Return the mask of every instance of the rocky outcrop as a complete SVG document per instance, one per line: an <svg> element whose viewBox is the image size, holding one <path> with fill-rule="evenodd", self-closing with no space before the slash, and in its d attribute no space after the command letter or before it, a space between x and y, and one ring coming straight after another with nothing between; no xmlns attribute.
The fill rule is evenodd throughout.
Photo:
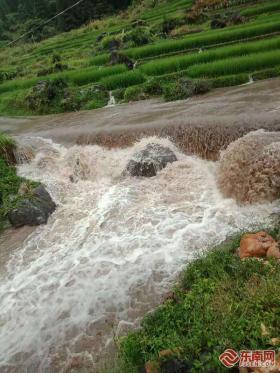
<svg viewBox="0 0 280 373"><path fill-rule="evenodd" d="M34 189L30 195L26 195L26 198L21 199L18 203L17 206L8 213L8 218L10 222L13 227L18 228L25 225L35 226L47 223L49 216L53 213L56 208L56 205L53 201L51 197L43 185L40 185Z"/></svg>
<svg viewBox="0 0 280 373"><path fill-rule="evenodd" d="M132 159L128 162L124 173L134 177L138 176L147 177L151 177L156 176L157 172L166 167L168 163L172 163L178 160L174 152L170 148L154 143L152 143L147 145L144 149L134 154Z"/></svg>
<svg viewBox="0 0 280 373"><path fill-rule="evenodd" d="M113 50L110 55L110 65L125 64L129 70L132 70L134 68L134 64L135 62L127 56L117 50Z"/></svg>
<svg viewBox="0 0 280 373"><path fill-rule="evenodd" d="M273 257L280 260L280 252L278 247L278 243L269 235L265 232L259 232L255 234L247 234L243 235L240 242L239 255L241 259L252 257Z"/></svg>

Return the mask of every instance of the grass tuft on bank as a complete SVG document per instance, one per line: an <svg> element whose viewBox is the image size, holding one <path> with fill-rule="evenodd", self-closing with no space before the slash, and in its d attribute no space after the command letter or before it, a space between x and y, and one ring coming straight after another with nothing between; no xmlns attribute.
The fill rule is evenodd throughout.
<svg viewBox="0 0 280 373"><path fill-rule="evenodd" d="M187 372L226 372L219 361L218 356L228 348L238 350L277 349L272 340L280 336L280 264L274 260L266 261L260 261L256 259L248 259L242 262L235 253L240 241L239 235L209 252L188 265L181 275L180 281L171 298L152 313L147 315L143 320L141 329L132 333L118 341L120 351L119 356L120 360L115 368L110 368L110 373L133 373L140 372L148 361L153 361L159 368L159 372L167 372L165 368L175 362L184 366ZM169 354L160 352L168 350Z"/></svg>
<svg viewBox="0 0 280 373"><path fill-rule="evenodd" d="M14 140L4 134L0 134L0 231L7 226L8 222L7 217L8 212L17 205L22 198L26 198L26 196L24 197L19 194L19 190L22 183L25 183L27 188L31 191L34 187L38 186L38 182L33 182L26 179L17 175L17 171L15 165L15 157L14 153L16 146Z"/></svg>

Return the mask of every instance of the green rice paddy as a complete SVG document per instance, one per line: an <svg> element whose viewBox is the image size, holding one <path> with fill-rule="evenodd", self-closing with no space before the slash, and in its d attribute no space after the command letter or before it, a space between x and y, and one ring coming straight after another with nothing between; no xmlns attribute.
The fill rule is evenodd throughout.
<svg viewBox="0 0 280 373"><path fill-rule="evenodd" d="M213 87L229 86L247 83L250 74L255 79L263 79L279 75L280 57L280 2L275 0L259 1L255 0L233 1L230 8L211 11L208 19L192 25L184 20L194 2L190 0L174 0L163 2L153 8L141 8L135 16L133 8L129 17L120 16L108 18L86 27L53 37L38 44L29 44L1 49L0 54L0 71L21 71L15 79L0 83L0 114L24 114L22 103L25 97L39 80L64 79L70 87L89 87L98 83L107 90L125 89L131 86L139 86L155 77L159 83L168 84L181 77L193 79L209 79ZM131 30L134 19L142 19L147 28L159 28L161 23L172 18L185 22L187 28L181 36L154 37L152 42L142 46L128 48L124 45L121 52L136 62L136 68L130 71L125 65L109 66L110 54L99 46L97 38L104 31L111 35L120 35ZM210 25L211 17L215 14L225 14L229 12L238 12L246 19L243 24L229 25L222 29L211 29ZM68 65L68 70L54 73L44 76L36 76L39 70L49 65L54 53L61 55L63 62ZM19 97L22 104L16 105Z"/></svg>

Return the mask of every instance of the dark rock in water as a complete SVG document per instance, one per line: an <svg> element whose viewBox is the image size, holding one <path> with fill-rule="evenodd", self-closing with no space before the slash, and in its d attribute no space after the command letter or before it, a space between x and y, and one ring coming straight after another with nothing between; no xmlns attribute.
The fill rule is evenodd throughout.
<svg viewBox="0 0 280 373"><path fill-rule="evenodd" d="M172 163L178 160L174 152L170 149L161 145L152 143L147 145L143 150L135 154L134 155L132 160L130 160L126 167L125 174L129 174L131 176L138 176L151 177L156 176L157 172L166 167L168 163Z"/></svg>
<svg viewBox="0 0 280 373"><path fill-rule="evenodd" d="M12 226L18 228L25 225L34 226L47 223L49 216L53 213L56 208L56 206L51 197L43 185L41 185L35 188L31 196L23 199L18 203L17 207L12 210L8 213L8 218Z"/></svg>

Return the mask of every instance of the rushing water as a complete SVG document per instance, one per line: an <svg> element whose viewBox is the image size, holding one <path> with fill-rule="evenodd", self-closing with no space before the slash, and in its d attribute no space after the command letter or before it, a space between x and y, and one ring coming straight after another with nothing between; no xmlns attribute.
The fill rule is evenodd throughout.
<svg viewBox="0 0 280 373"><path fill-rule="evenodd" d="M94 371L98 359L113 348L113 335L120 335L126 330L137 325L142 315L160 303L162 294L168 290L184 265L209 246L219 243L229 235L241 230L270 224L273 204L240 207L232 199L224 199L216 186L216 163L181 154L167 139L145 139L129 148L107 150L98 146L74 146L67 149L48 140L31 138L24 141L32 147L35 159L18 167L20 175L43 182L59 206L46 226L39 227L24 243L8 263L7 275L0 285L1 312L0 323L0 363L8 369L18 366L21 373L26 366L32 372L62 371L71 365L71 357L81 356L89 371ZM171 164L154 178L131 178L122 176L122 171L134 152L152 141L170 146L177 154L178 162Z"/></svg>

